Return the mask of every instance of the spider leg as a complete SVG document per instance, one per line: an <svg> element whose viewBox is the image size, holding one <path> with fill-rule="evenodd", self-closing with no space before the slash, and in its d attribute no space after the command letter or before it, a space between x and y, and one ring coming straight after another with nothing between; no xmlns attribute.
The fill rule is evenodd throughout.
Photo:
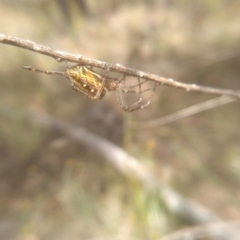
<svg viewBox="0 0 240 240"><path fill-rule="evenodd" d="M146 80L145 78L145 80L137 84L132 85L123 87L121 90L123 93L131 93L129 94L134 93L139 93L139 90L137 90L131 89L132 88L142 85L148 81L150 80ZM154 90L155 86L154 84L154 87L152 87L145 89L141 90L141 94L142 93L149 91ZM129 91L129 87L130 89Z"/></svg>
<svg viewBox="0 0 240 240"><path fill-rule="evenodd" d="M122 89L120 90L124 93L139 93L139 90L134 90ZM155 86L154 87L148 88L141 91L141 93L149 91L154 90Z"/></svg>
<svg viewBox="0 0 240 240"><path fill-rule="evenodd" d="M93 98L96 99L100 99L100 96L105 86L106 82L106 77L103 77L102 82L101 88L99 89L95 97Z"/></svg>
<svg viewBox="0 0 240 240"><path fill-rule="evenodd" d="M134 110L143 109L150 105L151 102L154 94L157 86L158 86L158 83L155 83L154 86L152 93L149 99L145 104L141 105L137 108Z"/></svg>
<svg viewBox="0 0 240 240"><path fill-rule="evenodd" d="M145 80L141 81L137 84L126 86L125 86L121 89L123 93L139 93L140 91L138 90L131 89L132 88L138 87L138 89L140 85L142 85L148 81L150 80L144 79ZM141 92L142 93L149 91L154 90L155 86L154 84L154 87L151 87L141 90ZM128 89L130 88L130 90Z"/></svg>
<svg viewBox="0 0 240 240"><path fill-rule="evenodd" d="M108 78L108 76L106 73L104 77L102 77L102 83L101 87L98 91L95 97L93 98L97 99L100 99L100 96L105 87L105 86L107 82L106 82ZM91 71L93 67L91 65L90 67ZM108 69L105 71L110 71Z"/></svg>
<svg viewBox="0 0 240 240"><path fill-rule="evenodd" d="M65 77L65 72L57 71L49 70L45 70L34 68L30 66L23 66L23 69L29 70L30 71L44 73L50 75L64 75Z"/></svg>
<svg viewBox="0 0 240 240"><path fill-rule="evenodd" d="M139 79L138 77L139 86L139 90L135 91L136 90L124 90L119 87L117 89L117 95L119 103L122 109L128 112L131 112L136 110L143 109L150 105L151 102L157 86L158 86L158 83L154 83L154 86L155 87L142 90L141 85L142 85ZM139 100L136 102L128 106L125 101L123 97L123 93L138 93L139 95ZM143 100L142 95L143 92L150 91L148 90L152 90L152 93L149 99L145 104L141 104L142 100Z"/></svg>
<svg viewBox="0 0 240 240"><path fill-rule="evenodd" d="M98 92L97 95L98 98L105 87L106 83L107 85L108 74L105 74L105 75L102 80L102 84L101 88ZM109 72L109 68L107 66L105 70L105 71Z"/></svg>
<svg viewBox="0 0 240 240"><path fill-rule="evenodd" d="M139 86L144 84L144 83L148 81L149 80L144 79L146 80L141 81L143 82L140 81L139 83L127 86L125 87L130 88L139 87Z"/></svg>
<svg viewBox="0 0 240 240"><path fill-rule="evenodd" d="M65 69L66 71L69 67L68 66L68 62L69 61L65 60Z"/></svg>
<svg viewBox="0 0 240 240"><path fill-rule="evenodd" d="M143 100L142 97L141 84L139 79L138 77L139 86L138 84L139 88L139 100L136 102L128 106L125 101L123 97L123 93L121 88L118 86L116 90L119 103L119 104L123 110L128 111L126 112L131 112L133 111L141 108L141 104L140 104L142 101Z"/></svg>

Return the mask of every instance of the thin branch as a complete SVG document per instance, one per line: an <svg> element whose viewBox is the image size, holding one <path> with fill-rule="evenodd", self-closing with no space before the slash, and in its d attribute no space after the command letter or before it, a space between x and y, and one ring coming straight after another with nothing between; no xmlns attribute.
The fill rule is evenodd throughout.
<svg viewBox="0 0 240 240"><path fill-rule="evenodd" d="M74 126L65 122L46 115L30 114L30 120L37 122L40 126L49 127L58 131L66 135L77 142L84 145L88 148L95 151L102 156L122 174L126 176L130 176L140 181L145 188L159 193L166 206L170 212L175 215L181 216L188 222L196 224L200 224L218 221L222 218L217 216L208 209L203 206L185 198L175 191L162 183L149 172L137 159L130 155L125 151L123 149L104 139L91 133L83 128Z"/></svg>
<svg viewBox="0 0 240 240"><path fill-rule="evenodd" d="M128 122L127 127L135 128L148 129L168 124L178 120L207 110L226 104L236 101L237 100L226 96L223 96L203 102L189 107L175 112L166 116L151 120L147 121L139 122Z"/></svg>
<svg viewBox="0 0 240 240"><path fill-rule="evenodd" d="M184 229L165 236L160 239L162 240L198 240L202 239L223 240L239 240L240 238L239 232L240 226L240 221L238 220L239 221L227 222L215 222L217 223L206 224L194 227Z"/></svg>
<svg viewBox="0 0 240 240"><path fill-rule="evenodd" d="M51 48L46 46L40 45L32 41L10 36L5 35L0 33L0 43L11 45L22 48L32 51L40 53L54 58L55 59L60 62L66 60L70 62L73 62L85 65L101 68L108 71L118 72L129 76L133 76L153 81L175 88L179 88L183 90L190 91L205 93L216 95L226 95L231 97L240 99L240 91L238 91L201 86L194 84L188 84L179 82L172 79L159 76L149 73L134 69L122 66L123 65L109 63L86 57L82 55L78 54L72 54L57 50Z"/></svg>
<svg viewBox="0 0 240 240"><path fill-rule="evenodd" d="M16 114L22 118L27 118L32 122L36 123L41 127L47 127L56 130L74 140L78 143L83 145L99 154L114 167L117 171L126 176L137 179L147 190L158 192L169 211L173 214L184 218L185 221L194 224L201 224L213 222L222 220L222 219L205 207L180 195L180 194L164 184L142 165L137 159L130 155L123 149L108 141L98 136L97 136L83 128L74 126L73 125L47 115L42 115L34 113L25 112L21 110L18 111L14 110L14 114ZM10 117L14 117L11 110L5 106L0 105L0 111L1 113Z"/></svg>

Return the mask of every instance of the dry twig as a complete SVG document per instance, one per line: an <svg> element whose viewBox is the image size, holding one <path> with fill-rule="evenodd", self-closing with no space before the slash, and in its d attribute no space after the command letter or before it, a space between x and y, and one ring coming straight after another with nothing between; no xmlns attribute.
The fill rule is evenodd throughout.
<svg viewBox="0 0 240 240"><path fill-rule="evenodd" d="M183 217L188 222L196 224L200 224L212 222L220 220L220 217L217 216L205 207L183 197L169 187L163 184L157 179L145 168L140 164L138 160L131 156L121 148L110 142L102 138L95 135L80 127L76 127L63 121L51 117L46 115L30 114L30 119L36 122L42 126L49 127L58 131L66 135L77 142L84 145L90 149L92 149L102 156L122 174L136 179L142 183L142 184L147 190L151 190L159 193L169 211L176 215Z"/></svg>
<svg viewBox="0 0 240 240"><path fill-rule="evenodd" d="M206 239L217 240L239 240L240 238L239 232L240 226L240 221L236 221L232 222L219 222L208 224L206 224L190 228L183 229L173 233L165 236L160 239L162 240L202 240Z"/></svg>
<svg viewBox="0 0 240 240"><path fill-rule="evenodd" d="M32 41L10 36L4 34L0 34L0 43L11 45L22 48L39 53L52 57L58 61L66 61L78 63L83 65L87 65L104 69L105 70L121 73L129 76L133 76L144 79L157 82L171 87L178 88L188 91L191 91L205 93L216 95L226 95L235 98L240 99L240 91L236 91L232 90L215 88L211 87L201 86L194 84L188 84L179 82L172 79L159 76L149 73L134 69L122 66L123 65L109 63L86 57L82 55L78 54L72 54L57 50L51 48L46 46L40 45Z"/></svg>
<svg viewBox="0 0 240 240"><path fill-rule="evenodd" d="M186 117L192 116L193 115L213 108L236 101L237 100L226 96L223 96L203 102L189 107L175 112L166 116L151 120L147 121L137 122L129 122L127 126L132 128L136 128L147 129L153 128L168 124Z"/></svg>
<svg viewBox="0 0 240 240"><path fill-rule="evenodd" d="M214 239L233 240L237 240L234 238L226 238L230 236L240 236L239 223L236 223L239 225L229 225L223 222L219 223L221 218L210 211L210 210L203 206L182 196L169 187L163 184L150 173L144 166L140 164L138 160L128 154L121 148L108 141L89 132L83 128L74 126L68 123L51 117L47 115L41 115L32 113L30 114L22 111L18 113L24 118L28 117L32 121L43 127L47 127L60 132L79 143L84 145L90 149L93 149L102 156L121 173L124 175L134 177L141 182L144 187L149 190L158 192L169 211L173 214L183 217L187 222L195 224L206 224L208 225L199 226L174 233L166 236L161 239L172 240L190 240L199 239L195 236L210 236ZM1 112L8 115L10 111L6 107L0 106Z"/></svg>

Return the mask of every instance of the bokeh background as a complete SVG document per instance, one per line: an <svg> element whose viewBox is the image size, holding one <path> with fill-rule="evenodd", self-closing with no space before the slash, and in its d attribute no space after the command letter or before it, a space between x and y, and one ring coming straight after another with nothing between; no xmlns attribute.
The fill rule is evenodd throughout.
<svg viewBox="0 0 240 240"><path fill-rule="evenodd" d="M145 121L160 117L212 98L213 96L186 92L164 86L158 87L151 105L146 109L131 113L124 112L119 106L114 93L109 93L102 101L96 102L90 101L72 90L67 80L59 76L51 76L24 71L21 66L28 65L44 69L65 70L65 64L57 62L49 57L11 46L0 44L0 235L0 239L50 240L55 239L160 239L160 237L189 226L186 221L170 213L158 195L145 190L137 181L120 173L92 148L84 146L70 139L60 132L37 125L24 116L26 112L49 115L85 129L121 147L134 157L160 181L170 186L185 197L203 205L226 221L240 219L240 106L238 102L216 108L178 121L174 123L150 129L134 129L127 127L126 123ZM181 0L131 0L127 1L61 0L40 0L36 1L22 0L0 0L0 32L9 35L31 40L50 47L71 53L77 53L100 60L120 64L184 82L221 88L240 89L240 2L236 0L203 0L199 1Z"/></svg>

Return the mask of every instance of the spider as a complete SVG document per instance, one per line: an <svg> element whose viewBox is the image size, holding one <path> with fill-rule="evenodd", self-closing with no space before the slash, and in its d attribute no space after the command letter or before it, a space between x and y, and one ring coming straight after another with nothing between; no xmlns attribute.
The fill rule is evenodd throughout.
<svg viewBox="0 0 240 240"><path fill-rule="evenodd" d="M139 109L143 109L147 107L151 102L153 95L157 85L157 83L155 83L154 87L150 89L146 89L142 90L142 84L148 80L141 81L138 77L138 82L136 85L132 85L124 88L123 82L125 82L125 75L122 76L124 77L120 80L103 75L96 72L91 68L84 65L79 65L79 64L72 67L66 69L65 72L46 70L36 69L29 66L23 66L23 68L32 71L37 72L41 72L47 74L54 75L52 74L62 75L69 79L72 87L74 90L82 94L89 99L94 100L100 100L106 95L107 91L116 91L118 101L120 106L124 111L131 112ZM128 105L126 103L123 94L125 93L136 93L139 95L139 99L135 103ZM151 96L147 102L143 104L142 103L143 100L142 93L151 90L152 90ZM134 90L135 87L138 87L138 90Z"/></svg>

